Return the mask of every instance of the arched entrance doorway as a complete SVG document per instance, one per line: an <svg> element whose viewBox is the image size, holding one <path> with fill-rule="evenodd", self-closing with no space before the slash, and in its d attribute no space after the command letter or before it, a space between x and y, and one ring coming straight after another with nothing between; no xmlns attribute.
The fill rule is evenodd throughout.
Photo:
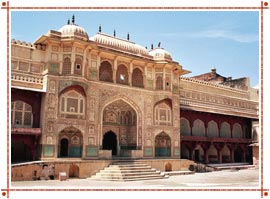
<svg viewBox="0 0 270 199"><path fill-rule="evenodd" d="M60 157L68 157L68 139L64 138L62 138L60 142Z"/></svg>
<svg viewBox="0 0 270 199"><path fill-rule="evenodd" d="M111 103L106 106L103 111L102 126L102 148L106 150L112 150L112 155L116 156L120 156L131 157L131 150L136 150L138 145L138 136L137 130L138 132L137 121L137 113L132 106L125 101L120 99Z"/></svg>
<svg viewBox="0 0 270 199"><path fill-rule="evenodd" d="M171 140L169 136L169 135L164 132L162 132L158 134L155 138L155 157L170 157L171 155Z"/></svg>
<svg viewBox="0 0 270 199"><path fill-rule="evenodd" d="M115 156L117 155L117 137L114 132L110 131L108 131L108 132L104 134L102 143L103 149L104 150L112 150L112 155Z"/></svg>
<svg viewBox="0 0 270 199"><path fill-rule="evenodd" d="M59 133L59 140L58 157L81 157L82 155L82 151L83 137L81 131L74 127L68 127L64 129Z"/></svg>

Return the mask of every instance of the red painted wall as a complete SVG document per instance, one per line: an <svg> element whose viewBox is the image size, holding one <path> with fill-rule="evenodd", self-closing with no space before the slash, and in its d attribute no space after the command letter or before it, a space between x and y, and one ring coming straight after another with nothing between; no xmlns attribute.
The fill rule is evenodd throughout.
<svg viewBox="0 0 270 199"><path fill-rule="evenodd" d="M43 93L39 92L24 90L16 89L12 88L11 91L11 101L13 101L20 100L25 102L32 106L33 120L33 128L39 128L40 126L40 118L41 100L42 94Z"/></svg>

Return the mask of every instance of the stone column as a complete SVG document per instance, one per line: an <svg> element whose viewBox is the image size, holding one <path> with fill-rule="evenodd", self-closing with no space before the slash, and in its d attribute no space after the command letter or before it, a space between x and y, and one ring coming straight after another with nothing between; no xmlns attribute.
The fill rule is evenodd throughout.
<svg viewBox="0 0 270 199"><path fill-rule="evenodd" d="M97 55L97 72L98 70L97 79L99 80L100 67L101 63L100 57L101 56ZM90 64L92 61L93 60L90 60ZM92 58L93 57L89 58L92 59Z"/></svg>
<svg viewBox="0 0 270 199"><path fill-rule="evenodd" d="M74 74L75 60L75 48L73 45L71 55L71 74Z"/></svg>
<svg viewBox="0 0 270 199"><path fill-rule="evenodd" d="M113 66L112 70L113 74L113 83L116 83L116 78L117 66L118 62L117 61L117 57L115 58L112 68Z"/></svg>
<svg viewBox="0 0 270 199"><path fill-rule="evenodd" d="M60 58L59 59L60 62L59 71L60 76L62 74L63 66L63 46L60 46L59 53Z"/></svg>
<svg viewBox="0 0 270 199"><path fill-rule="evenodd" d="M85 71L87 66L86 63L87 51L87 47L84 51L83 59L82 68L82 77L85 77Z"/></svg>
<svg viewBox="0 0 270 199"><path fill-rule="evenodd" d="M128 74L129 78L128 76L129 79L128 80L128 85L132 86L132 79L133 67L133 63L131 62L129 67Z"/></svg>
<svg viewBox="0 0 270 199"><path fill-rule="evenodd" d="M163 67L163 72L162 76L163 84L163 89L161 90L165 90L166 86L166 80L165 82L166 74L165 67Z"/></svg>

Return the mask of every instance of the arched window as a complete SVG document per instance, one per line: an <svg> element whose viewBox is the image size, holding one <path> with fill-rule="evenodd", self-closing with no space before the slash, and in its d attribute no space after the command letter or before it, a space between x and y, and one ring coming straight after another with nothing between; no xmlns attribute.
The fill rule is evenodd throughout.
<svg viewBox="0 0 270 199"><path fill-rule="evenodd" d="M31 105L28 104L22 101L15 101L10 105L12 106L11 111L11 119L12 126L17 127L32 127L33 119L32 109Z"/></svg>
<svg viewBox="0 0 270 199"><path fill-rule="evenodd" d="M77 56L75 61L74 74L78 75L82 75L82 69L83 65L82 62L83 64L82 60L82 56Z"/></svg>
<svg viewBox="0 0 270 199"><path fill-rule="evenodd" d="M105 61L101 63L99 71L99 79L100 81L113 82L113 73L111 64L107 61Z"/></svg>
<svg viewBox="0 0 270 199"><path fill-rule="evenodd" d="M190 123L189 122L187 119L182 117L180 120L180 129L181 135L191 135Z"/></svg>
<svg viewBox="0 0 270 199"><path fill-rule="evenodd" d="M192 135L195 136L205 136L205 126L203 121L199 119L196 119L193 123L192 131Z"/></svg>
<svg viewBox="0 0 270 199"><path fill-rule="evenodd" d="M163 90L163 80L162 76L158 76L156 79L156 90Z"/></svg>
<svg viewBox="0 0 270 199"><path fill-rule="evenodd" d="M71 61L69 57L65 57L63 63L62 75L63 74L71 74Z"/></svg>
<svg viewBox="0 0 270 199"><path fill-rule="evenodd" d="M116 82L120 84L123 84L128 85L128 71L126 66L122 64L118 66L116 74Z"/></svg>
<svg viewBox="0 0 270 199"><path fill-rule="evenodd" d="M239 123L235 123L233 126L232 133L232 137L235 138L242 138L243 136L242 137L243 132L242 134L242 128L240 124Z"/></svg>
<svg viewBox="0 0 270 199"><path fill-rule="evenodd" d="M132 76L132 86L137 87L143 88L144 87L143 80L143 75L141 70L137 68L136 67L133 71Z"/></svg>
<svg viewBox="0 0 270 199"><path fill-rule="evenodd" d="M61 117L68 118L84 118L85 112L85 97L80 93L75 90L71 90L64 93L60 96L60 113Z"/></svg>
<svg viewBox="0 0 270 199"><path fill-rule="evenodd" d="M229 138L231 137L231 131L229 123L225 122L224 121L221 125L220 132L220 137Z"/></svg>
<svg viewBox="0 0 270 199"><path fill-rule="evenodd" d="M167 99L166 99L157 103L154 108L155 117L155 124L160 125L171 125L172 118L171 118L172 113L171 109L172 110L171 100Z"/></svg>
<svg viewBox="0 0 270 199"><path fill-rule="evenodd" d="M208 124L207 132L207 136L210 137L219 137L218 126L216 122L212 121L211 120Z"/></svg>

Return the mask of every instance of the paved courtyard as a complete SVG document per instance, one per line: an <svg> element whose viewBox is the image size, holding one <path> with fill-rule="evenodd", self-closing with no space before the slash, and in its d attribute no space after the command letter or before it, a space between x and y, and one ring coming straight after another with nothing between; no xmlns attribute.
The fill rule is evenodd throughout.
<svg viewBox="0 0 270 199"><path fill-rule="evenodd" d="M43 181L17 181L11 183L11 188L56 188L68 187L75 188L95 188L107 189L114 188L118 189L125 188L151 189L174 188L226 188L259 188L259 169L245 169L243 170L228 170L218 171L206 173L198 173L187 175L182 175L170 176L169 178L156 180L134 181L119 182L115 181L98 181L90 179L69 179L66 181L53 180Z"/></svg>

